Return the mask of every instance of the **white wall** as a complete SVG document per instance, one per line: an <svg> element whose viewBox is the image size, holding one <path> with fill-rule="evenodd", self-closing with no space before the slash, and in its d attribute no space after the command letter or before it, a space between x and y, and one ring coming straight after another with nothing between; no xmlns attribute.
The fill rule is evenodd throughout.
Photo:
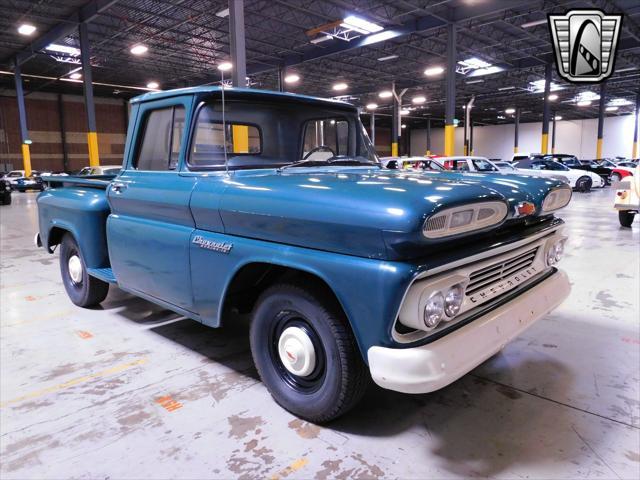
<svg viewBox="0 0 640 480"><path fill-rule="evenodd" d="M585 120L557 121L556 144L556 152L574 154L583 159L594 159L596 154L597 119L587 119ZM491 158L509 159L513 156L514 124L474 127L474 154ZM634 115L605 118L603 150L603 157L612 157L619 156L630 157L632 152ZM519 135L519 152L541 152L541 123L521 123ZM411 155L424 155L426 151L426 129L411 130ZM432 153L443 154L444 144L444 129L431 129L432 144ZM463 126L455 128L455 154L463 155ZM549 139L549 152L551 149L551 133Z"/></svg>

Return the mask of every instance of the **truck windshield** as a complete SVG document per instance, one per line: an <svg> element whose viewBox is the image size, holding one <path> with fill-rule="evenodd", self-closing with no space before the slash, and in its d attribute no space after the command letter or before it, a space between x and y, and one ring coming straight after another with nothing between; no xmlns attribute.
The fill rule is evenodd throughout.
<svg viewBox="0 0 640 480"><path fill-rule="evenodd" d="M187 164L193 169L224 169L226 154L228 169L243 169L315 166L319 164L360 165L379 165L379 160L355 109L350 106L313 104L301 102L249 102L230 99L225 102L225 128L222 127L222 109L219 101L205 103L198 111Z"/></svg>

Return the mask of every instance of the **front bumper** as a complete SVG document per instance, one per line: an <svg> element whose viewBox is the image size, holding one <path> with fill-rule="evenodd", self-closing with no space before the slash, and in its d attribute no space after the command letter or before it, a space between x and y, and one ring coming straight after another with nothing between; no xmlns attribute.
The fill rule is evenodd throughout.
<svg viewBox="0 0 640 480"><path fill-rule="evenodd" d="M567 275L562 271L557 271L542 282L524 292L514 299L466 325L435 341L420 347L401 349L373 346L368 351L368 361L371 375L376 384L384 388L406 393L428 393L445 387L464 375L502 349L506 344L539 319L560 305L570 292L570 285Z"/></svg>

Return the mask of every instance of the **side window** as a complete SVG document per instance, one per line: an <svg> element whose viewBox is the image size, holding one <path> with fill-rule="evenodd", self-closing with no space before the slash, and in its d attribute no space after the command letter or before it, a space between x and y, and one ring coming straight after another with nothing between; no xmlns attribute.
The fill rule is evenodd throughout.
<svg viewBox="0 0 640 480"><path fill-rule="evenodd" d="M140 142L137 156L134 162L133 167L139 170L152 171L163 171L176 169L181 145L182 134L184 130L185 116L184 107L177 106L154 110L147 114L142 132L142 138Z"/></svg>
<svg viewBox="0 0 640 480"><path fill-rule="evenodd" d="M452 163L452 170L461 171L469 171L469 167L466 160L454 160Z"/></svg>
<svg viewBox="0 0 640 480"><path fill-rule="evenodd" d="M348 155L349 127L349 122L341 118L328 118L324 119L306 121L304 131L303 159L318 160L324 160L335 156L344 155Z"/></svg>
<svg viewBox="0 0 640 480"><path fill-rule="evenodd" d="M224 167L225 138L227 156L250 155L254 156L262 154L262 143L261 132L256 126L229 121L225 122L225 132L219 117L209 105L199 111L192 144L189 162L191 166L202 167Z"/></svg>

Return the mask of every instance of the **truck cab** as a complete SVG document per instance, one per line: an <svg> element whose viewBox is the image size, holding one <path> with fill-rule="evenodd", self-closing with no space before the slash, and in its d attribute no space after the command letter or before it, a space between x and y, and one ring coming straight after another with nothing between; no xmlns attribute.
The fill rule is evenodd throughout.
<svg viewBox="0 0 640 480"><path fill-rule="evenodd" d="M382 387L409 393L426 393L446 386L500 350L508 341L561 303L570 291L567 276L555 266L562 256L566 239L555 211L569 203L572 189L555 179L457 172L389 170L382 167L354 106L339 101L250 89L200 87L141 95L133 100L122 169L115 177L65 177L63 187L48 189L38 196L39 230L35 243L51 252L59 245L61 278L72 302L85 308L103 301L111 284L211 327L223 326L231 309L251 314L250 344L258 372L277 403L310 422L326 422L346 412L360 399L370 378Z"/></svg>

